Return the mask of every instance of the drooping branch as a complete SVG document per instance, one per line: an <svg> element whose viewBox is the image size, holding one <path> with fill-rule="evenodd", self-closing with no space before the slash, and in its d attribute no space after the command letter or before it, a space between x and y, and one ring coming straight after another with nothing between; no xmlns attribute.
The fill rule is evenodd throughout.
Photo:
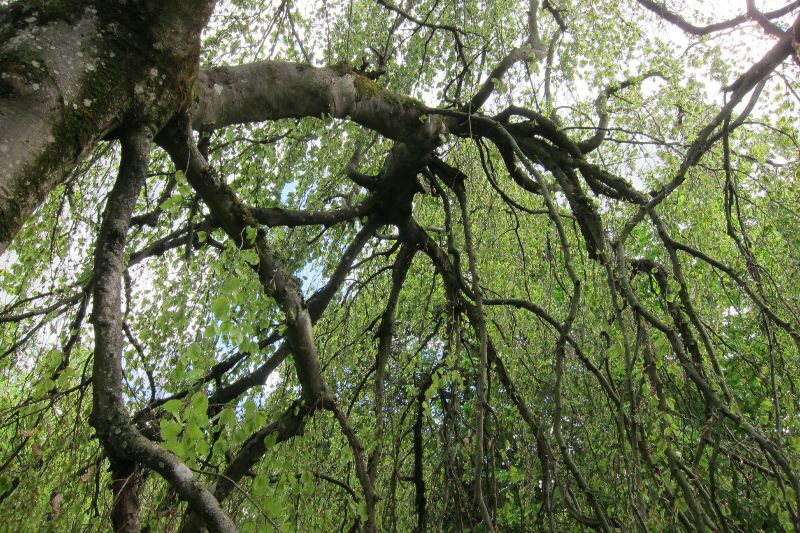
<svg viewBox="0 0 800 533"><path fill-rule="evenodd" d="M708 404L718 410L742 432L759 445L775 462L790 482L795 493L795 508L800 510L800 480L788 461L780 447L749 422L743 415L736 412L729 405L723 401L697 369L686 353L686 348L678 331L681 327L677 324L673 327L660 319L645 308L631 287L628 273L624 261L624 245L620 242L616 242L615 253L617 266L616 270L620 279L619 289L621 293L631 306L645 320L651 325L662 332L666 336L686 375L696 386ZM673 320L678 319L673 315Z"/></svg>
<svg viewBox="0 0 800 533"><path fill-rule="evenodd" d="M425 27L434 30L440 30L449 32L453 35L454 43L457 56L462 66L462 74L468 69L468 62L464 53L464 46L461 38L465 34L464 30L452 25L432 23L426 20L422 20L414 16L403 9L394 5L386 0L377 0L378 3L387 9L398 14L401 17L421 27Z"/></svg>
<svg viewBox="0 0 800 533"><path fill-rule="evenodd" d="M796 33L800 31L800 14L793 25L781 38L776 45L726 89L731 93L728 101L708 124L699 132L687 151L679 168L674 177L659 190L656 195L631 218L620 233L619 239L624 242L648 211L659 204L685 181L689 170L697 164L711 147L711 145L722 137L721 132L716 131L731 114L736 106L752 91L756 89L756 96L760 93L759 87L770 73L789 56L795 52L794 45Z"/></svg>
<svg viewBox="0 0 800 533"><path fill-rule="evenodd" d="M607 108L608 98L618 92L624 89L642 82L646 79L653 77L658 77L663 78L662 74L658 72L648 72L643 75L627 79L617 84L606 87L599 95L595 102L595 106L599 119L596 132L592 137L578 143L579 150L585 154L597 149L605 139L610 119L610 115Z"/></svg>
<svg viewBox="0 0 800 533"><path fill-rule="evenodd" d="M362 487L367 508L367 519L365 525L365 530L369 533L377 531L375 508L377 501L377 495L374 489L373 483L369 475L367 461L364 456L364 448L360 441L357 437L349 421L347 416L338 405L334 404L330 409L333 413L336 420L345 436L352 453L358 479Z"/></svg>
<svg viewBox="0 0 800 533"><path fill-rule="evenodd" d="M377 475L377 471L381 458L384 436L384 414L383 409L386 367L391 352L394 329L395 314L400 294L416 250L408 245L402 245L392 268L392 285L377 333L378 341L375 369L375 421L374 448L368 463L369 477L374 485Z"/></svg>
<svg viewBox="0 0 800 533"><path fill-rule="evenodd" d="M115 500L112 514L115 530L128 532L139 531L138 516L138 483L134 478L138 462L160 473L205 521L215 531L223 532L236 531L235 526L216 500L193 476L190 470L176 457L142 436L130 422L122 391L123 376L122 363L123 337L121 307L121 286L126 238L134 206L148 167L152 132L147 126L140 126L124 136L119 176L107 203L96 247L92 321L95 331L95 351L93 377L93 408L90 421L96 429L111 462Z"/></svg>
<svg viewBox="0 0 800 533"><path fill-rule="evenodd" d="M310 404L328 401L332 399L321 373L308 310L299 292L296 279L285 267L266 238L262 229L256 230L255 238L247 242L246 233L247 227L260 227L254 217L223 179L216 174L199 152L192 139L188 122L179 120L169 131L162 132L158 140L177 164L187 164L185 173L189 182L197 191L208 206L214 218L237 245L243 248L252 247L260 260L255 269L265 293L274 298L284 313L287 330L286 335L306 401Z"/></svg>
<svg viewBox="0 0 800 533"><path fill-rule="evenodd" d="M327 386L321 371L312 329L312 319L307 306L302 297L296 280L283 264L267 240L263 229L256 230L255 238L248 238L246 229L258 225L251 213L225 181L220 178L208 164L193 142L189 123L179 119L167 132L162 132L158 140L175 162L188 161L185 173L189 182L205 201L215 219L238 246L253 249L260 260L254 269L266 294L275 299L285 316L286 332L286 343L292 355L301 389L304 405L333 411L351 447L368 508L367 531L375 531L375 520L374 507L376 498L363 457L363 447L358 440L345 414L338 406L335 396Z"/></svg>
<svg viewBox="0 0 800 533"><path fill-rule="evenodd" d="M347 249L328 282L310 297L307 303L308 310L312 324L318 321L340 287L349 271L353 262L373 233L376 227L374 223L368 223L358 233ZM246 391L253 387L264 384L271 373L283 362L290 352L288 343L284 342L278 348L273 355L261 364L257 369L229 384L216 390L209 400L210 407L223 405L239 397Z"/></svg>
<svg viewBox="0 0 800 533"><path fill-rule="evenodd" d="M552 499L551 462L553 458L553 454L542 424L538 418L529 408L522 398L515 383L512 379L494 347L490 343L488 355L506 392L516 407L521 417L528 425L536 439L537 455L539 459L542 471L542 478L543 506L548 518L548 525L551 533L556 531L555 521L553 511Z"/></svg>
<svg viewBox="0 0 800 533"><path fill-rule="evenodd" d="M702 36L712 33L733 28L745 23L749 20L750 16L749 9L747 14L739 15L731 19L703 26L698 26L688 21L679 14L673 11L653 0L638 0L639 4L656 14L665 20L677 26L684 31L693 35ZM771 19L778 18L787 14L800 7L800 1L794 1L781 8L761 14L767 19Z"/></svg>
<svg viewBox="0 0 800 533"><path fill-rule="evenodd" d="M242 445L237 453L229 463L222 474L213 484L210 489L216 499L221 502L225 500L237 486L238 482L260 461L268 450L267 442L278 444L302 433L306 418L319 408L320 404L310 405L301 400L297 400L276 420L250 436ZM186 516L181 526L180 532L190 533L202 530L203 522L200 515L190 512Z"/></svg>
<svg viewBox="0 0 800 533"><path fill-rule="evenodd" d="M484 526L490 533L495 530L484 498L483 489L484 462L485 416L488 406L487 395L488 339L485 316L483 308L483 299L478 269L475 247L473 239L465 186L464 181L456 181L453 185L453 189L458 199L461 213L462 224L475 305L475 319L474 326L479 345L478 350L478 361L476 387L475 412L476 413L474 459L474 486L476 503L481 514Z"/></svg>

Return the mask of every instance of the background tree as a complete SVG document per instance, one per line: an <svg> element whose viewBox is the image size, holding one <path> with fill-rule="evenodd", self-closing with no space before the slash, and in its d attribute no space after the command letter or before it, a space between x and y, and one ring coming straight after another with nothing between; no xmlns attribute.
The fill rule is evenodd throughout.
<svg viewBox="0 0 800 533"><path fill-rule="evenodd" d="M737 2L728 18L713 2L609 1L378 2L30 0L0 5L0 307L0 517L11 530L100 530L413 530L800 530L800 404L796 384L800 362L800 254L797 79L800 3Z"/></svg>

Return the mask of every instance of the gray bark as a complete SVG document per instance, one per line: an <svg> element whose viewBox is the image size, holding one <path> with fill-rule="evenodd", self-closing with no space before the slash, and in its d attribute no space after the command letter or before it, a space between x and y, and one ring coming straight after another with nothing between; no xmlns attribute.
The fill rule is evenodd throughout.
<svg viewBox="0 0 800 533"><path fill-rule="evenodd" d="M47 195L77 164L94 144L113 127L114 120L124 106L124 98L115 99L101 110L85 89L107 58L108 51L100 51L98 44L101 39L100 23L96 10L87 6L74 23L59 19L38 26L36 11L23 18L24 26L11 38L0 44L0 253L4 252L21 226ZM13 22L4 19L0 31L6 30Z"/></svg>
<svg viewBox="0 0 800 533"><path fill-rule="evenodd" d="M0 255L4 252L27 219L100 140L111 135L126 121L145 118L148 123L162 126L189 97L189 84L197 67L199 33L206 23L216 0L166 1L144 5L139 2L74 0L46 3L21 1L0 10Z"/></svg>
<svg viewBox="0 0 800 533"><path fill-rule="evenodd" d="M197 99L192 108L192 125L197 130L215 129L234 124L311 116L329 115L335 118L348 118L391 139L404 140L419 127L424 108L422 103L411 98L397 95L381 87L371 80L359 74L347 65L317 68L306 64L272 61L265 61L256 63L231 67L214 68L201 72L193 86Z"/></svg>

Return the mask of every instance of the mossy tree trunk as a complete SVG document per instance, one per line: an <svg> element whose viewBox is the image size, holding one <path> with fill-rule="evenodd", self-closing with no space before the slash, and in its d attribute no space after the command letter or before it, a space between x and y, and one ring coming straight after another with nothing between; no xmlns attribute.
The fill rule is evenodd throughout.
<svg viewBox="0 0 800 533"><path fill-rule="evenodd" d="M200 32L207 22L215 0L141 2L70 0L17 2L0 10L0 179L0 253L4 252L24 222L57 184L65 178L97 142L104 138L118 135L120 130L132 122L145 122L160 126L188 101L190 81L197 69Z"/></svg>

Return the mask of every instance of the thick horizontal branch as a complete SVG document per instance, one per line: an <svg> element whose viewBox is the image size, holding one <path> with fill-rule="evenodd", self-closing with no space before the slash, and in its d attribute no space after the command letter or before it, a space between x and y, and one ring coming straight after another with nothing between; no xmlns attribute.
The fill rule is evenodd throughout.
<svg viewBox="0 0 800 533"><path fill-rule="evenodd" d="M201 72L195 83L194 90L196 97L191 113L193 127L198 130L211 130L235 124L281 119L328 115L337 118L348 118L391 139L404 140L419 127L422 110L422 104L411 98L398 95L381 87L346 64L318 68L305 64L275 61L264 61L240 66L214 68Z"/></svg>

